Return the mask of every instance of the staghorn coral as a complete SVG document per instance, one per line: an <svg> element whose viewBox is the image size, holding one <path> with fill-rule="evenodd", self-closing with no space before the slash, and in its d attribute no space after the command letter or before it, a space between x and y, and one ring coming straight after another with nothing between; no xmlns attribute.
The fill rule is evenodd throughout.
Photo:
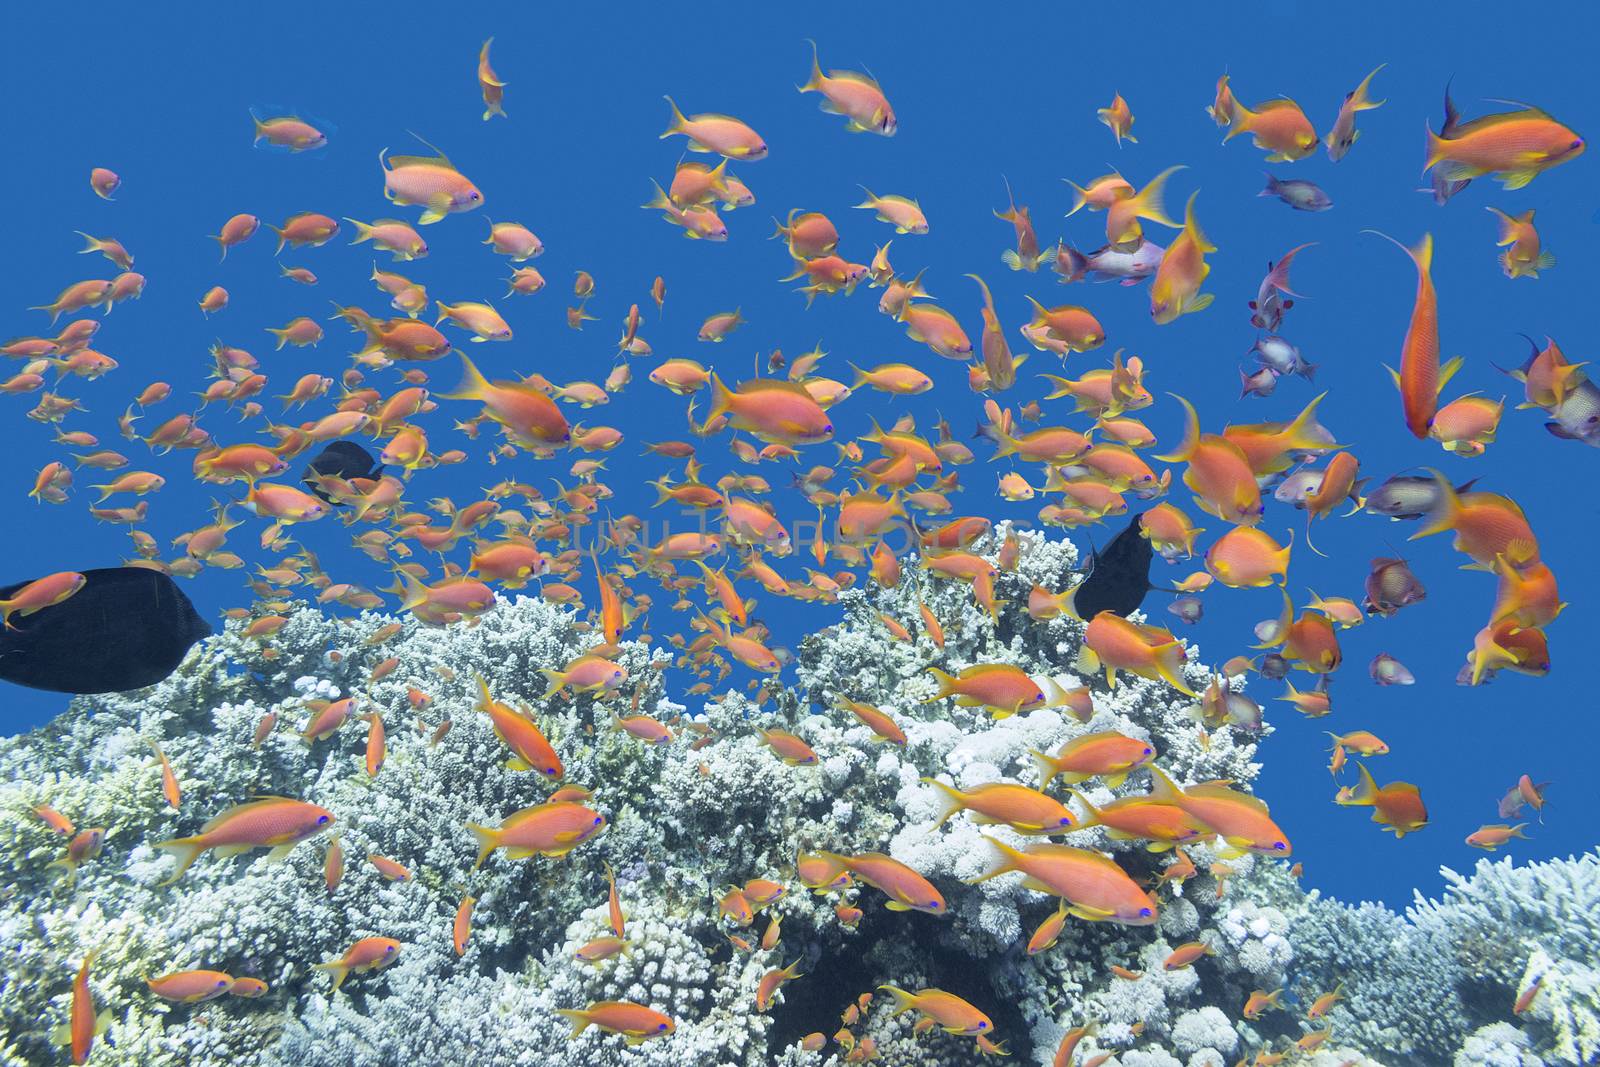
<svg viewBox="0 0 1600 1067"><path fill-rule="evenodd" d="M594 641L571 612L528 597L504 603L473 626L433 629L409 623L378 644L387 616L337 619L305 607L293 612L269 649L233 627L200 645L175 675L145 692L78 700L45 730L0 743L0 862L16 874L0 891L0 948L9 960L0 1007L0 1049L11 1063L55 1062L49 1031L65 1019L70 978L85 950L99 948L90 984L114 1021L95 1061L110 1064L342 1065L516 1063L586 1066L836 1067L844 1048L800 1049L803 1034L836 1031L848 1006L883 983L948 988L986 1010L1018 1063L1047 1063L1068 1027L1099 1024L1084 1046L1125 1065L1211 1065L1288 1044L1306 1032L1299 1009L1342 980L1345 1000L1332 1012L1337 1040L1298 1063L1488 1063L1576 1062L1592 1022L1593 858L1524 868L1488 863L1406 917L1369 905L1350 907L1303 892L1280 863L1187 846L1199 874L1162 887L1159 923L1148 929L1069 920L1056 947L1030 957L1021 946L1056 904L1009 876L967 886L994 862L986 839L1021 840L960 813L937 827L944 805L925 777L966 789L998 780L1038 783L1030 755L1092 730L1116 729L1151 742L1176 780L1254 779L1256 746L1271 730L1216 729L1203 745L1188 703L1163 685L1124 676L1114 691L1074 672L1083 626L1069 617L1036 624L1018 608L1034 583L1062 589L1077 558L1070 544L1022 532L1020 567L997 582L1007 606L992 620L962 584L919 573L911 556L898 588L843 591L843 620L800 646L793 686L752 699L733 691L693 709L668 698L658 669L670 655L636 640L622 644L629 688L613 701L549 690L541 668L563 666ZM476 673L499 699L526 704L609 828L564 859L477 859L467 822L492 825L550 793L537 774L513 772L477 701ZM322 884L328 834L296 847L283 862L206 855L170 887L171 857L153 847L260 793L305 798L333 810L346 873L333 893ZM797 848L887 852L928 876L949 901L948 918L890 912L875 888L810 894L791 878ZM927 665L952 671L996 661L1094 692L1090 723L1048 709L1005 718L936 701ZM973 1041L938 1032L918 1034L881 994L849 1028L895 1067L965 1067L983 1060ZM557 1010L611 997L639 1000L673 1016L675 1034L632 1048L592 1030L573 1042ZM211 966L271 983L263 999L169 1005L144 990L144 975ZM365 772L366 725L352 722L314 746L300 736L314 700L349 696L384 719L389 757L375 778ZM67 881L49 866L64 846L28 809L43 802L107 834L104 852ZM337 994L314 965L366 935L395 937L404 947L392 967L352 977ZM593 966L572 959L576 948L606 930L604 859L616 870L631 951ZM744 930L717 919L716 897L753 876L785 881L788 891ZM1111 852L1129 873L1154 881L1170 859L1091 828L1066 840ZM921 600L945 622L946 647L890 640L879 613L915 625ZM884 746L836 704L842 697L874 704L901 723L908 744ZM611 726L628 705L674 724L673 742L650 746ZM816 750L816 766L787 766L757 739L758 727L791 730ZM1520 985L1542 975L1546 983L1517 1036L1473 1027L1504 1019ZM763 1014L752 1003L762 973L793 962L801 973ZM1240 1021L1246 996L1288 982L1291 1009ZM163 801L150 741L167 752L185 794L176 813ZM451 945L451 918L467 893L476 897L470 938L459 958ZM1161 968L1173 947L1198 938L1215 951L1184 971ZM1141 773L1119 787L1083 784L1095 803L1149 788ZM365 861L369 852L400 861L414 878L390 883ZM738 948L726 934L754 943L776 916L783 938L771 951ZM1479 942L1505 929L1506 958L1474 959ZM976 547L992 556L1009 531L1002 527ZM845 902L864 912L854 927L834 913ZM1192 647L1188 679L1198 687L1206 673ZM392 656L399 668L372 682L372 667ZM272 713L277 726L254 748L257 726Z"/></svg>

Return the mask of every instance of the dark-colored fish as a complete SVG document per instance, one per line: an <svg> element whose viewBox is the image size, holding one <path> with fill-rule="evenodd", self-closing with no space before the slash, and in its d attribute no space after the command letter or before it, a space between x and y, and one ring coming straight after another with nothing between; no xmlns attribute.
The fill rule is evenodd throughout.
<svg viewBox="0 0 1600 1067"><path fill-rule="evenodd" d="M1439 485L1433 477L1417 475L1397 475L1391 477L1366 496L1364 510L1398 520L1411 520L1419 518L1433 511L1439 499ZM1476 483L1474 479L1456 487L1455 491L1458 495L1467 492Z"/></svg>
<svg viewBox="0 0 1600 1067"><path fill-rule="evenodd" d="M1365 582L1365 609L1367 613L1386 617L1391 616L1404 607L1424 599L1426 595L1425 589L1404 560L1396 558L1377 558L1372 561L1371 570Z"/></svg>
<svg viewBox="0 0 1600 1067"><path fill-rule="evenodd" d="M323 448L310 462L302 474L302 481L312 493L329 503L334 503L315 481L315 475L332 475L346 480L354 478L376 478L382 466L374 456L359 444L346 440L335 440Z"/></svg>
<svg viewBox="0 0 1600 1067"><path fill-rule="evenodd" d="M139 567L84 569L85 585L66 601L13 620L14 628L0 632L0 678L30 688L77 694L122 692L155 684L173 672L192 646L213 632L171 577L157 570ZM0 588L0 599L16 592L25 582Z"/></svg>
<svg viewBox="0 0 1600 1067"><path fill-rule="evenodd" d="M1369 672L1374 682L1381 686L1402 685L1414 685L1415 675L1399 661L1386 652L1381 652L1369 663Z"/></svg>
<svg viewBox="0 0 1600 1067"><path fill-rule="evenodd" d="M1082 280L1093 274L1095 281L1120 280L1123 285L1133 285L1155 273L1161 262L1165 249L1145 239L1136 250L1124 252L1108 245L1089 253L1082 253L1062 242L1057 247L1053 269L1062 276L1059 281L1064 284Z"/></svg>
<svg viewBox="0 0 1600 1067"><path fill-rule="evenodd" d="M1261 677L1268 680L1281 679L1287 675L1290 665L1287 659L1278 653L1267 653L1262 658L1259 670Z"/></svg>
<svg viewBox="0 0 1600 1067"><path fill-rule="evenodd" d="M1266 173L1267 185L1257 196L1276 197L1298 210L1316 212L1328 210L1334 204L1325 191L1310 181L1302 179L1292 179L1280 180L1271 174Z"/></svg>
<svg viewBox="0 0 1600 1067"><path fill-rule="evenodd" d="M1200 598L1195 596L1183 596L1175 600L1169 605L1168 610L1186 624L1192 625L1197 623L1203 615L1203 604Z"/></svg>
<svg viewBox="0 0 1600 1067"><path fill-rule="evenodd" d="M1452 197L1471 183L1472 179L1450 180L1443 178L1437 168L1431 172L1431 186L1418 191L1431 192L1437 205L1443 205ZM1448 81L1444 93L1444 120L1438 136L1447 139L1456 136L1461 126L1459 113L1450 95L1450 85Z"/></svg>
<svg viewBox="0 0 1600 1067"><path fill-rule="evenodd" d="M1092 557L1089 575L1074 589L1073 606L1080 618L1089 620L1102 611L1108 610L1125 617L1140 607L1147 592L1153 588L1148 578L1154 554L1149 540L1141 535L1138 516L1133 516L1128 526L1101 550L1096 551L1091 547Z"/></svg>

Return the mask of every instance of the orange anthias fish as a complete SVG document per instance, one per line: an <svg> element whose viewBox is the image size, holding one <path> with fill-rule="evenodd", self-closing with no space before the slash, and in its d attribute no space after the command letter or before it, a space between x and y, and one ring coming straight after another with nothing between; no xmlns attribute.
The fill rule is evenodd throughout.
<svg viewBox="0 0 1600 1067"><path fill-rule="evenodd" d="M275 855L286 855L294 846L326 828L334 822L334 814L314 804L282 797L270 797L238 805L223 812L205 824L199 835L157 843L157 847L179 852L178 868L161 884L175 883L204 851L215 849L222 855L233 855L259 848L272 848Z"/></svg>
<svg viewBox="0 0 1600 1067"><path fill-rule="evenodd" d="M1003 782L988 783L966 791L959 790L937 779L924 777L921 782L934 786L944 795L945 809L935 824L936 829L962 810L970 812L974 822L981 824L1005 824L1024 834L1048 834L1063 833L1073 828L1073 819L1069 811L1058 801L1037 791L1015 783Z"/></svg>
<svg viewBox="0 0 1600 1067"><path fill-rule="evenodd" d="M1254 796L1231 789L1225 782L1209 782L1181 789L1159 768L1152 767L1152 799L1177 806L1235 848L1264 855L1287 857L1292 851L1288 837L1271 818L1266 804Z"/></svg>
<svg viewBox="0 0 1600 1067"><path fill-rule="evenodd" d="M916 1011L925 1019L946 1032L960 1036L979 1036L992 1032L993 1024L989 1017L961 997L936 988L926 988L913 993L892 985L879 985L879 990L888 991L895 1001L893 1014L897 1016L906 1012Z"/></svg>
<svg viewBox="0 0 1600 1067"><path fill-rule="evenodd" d="M1241 133L1252 133L1255 146L1267 150L1266 162L1290 162L1305 158L1314 152L1319 141L1311 123L1298 104L1287 98L1273 99L1260 104L1253 110L1245 107L1227 90L1226 76L1219 82L1217 99L1227 104L1229 132L1224 136L1224 142Z"/></svg>
<svg viewBox="0 0 1600 1067"><path fill-rule="evenodd" d="M576 802L554 802L525 808L507 817L499 828L493 828L469 823L468 827L478 839L479 849L475 870L495 850L505 848L509 859L521 860L540 855L560 858L605 829L606 821L602 815Z"/></svg>
<svg viewBox="0 0 1600 1067"><path fill-rule="evenodd" d="M1418 273L1418 283L1414 305L1402 347L1399 372L1391 371L1401 392L1406 427L1419 439L1426 438L1436 409L1438 394L1460 364L1459 356L1442 369L1439 362L1439 335L1437 298L1430 272L1433 250L1432 235L1425 233L1416 248L1407 248L1391 237L1378 231L1367 231L1383 237L1400 247L1412 258Z"/></svg>
<svg viewBox="0 0 1600 1067"><path fill-rule="evenodd" d="M1434 508L1428 515L1422 528L1411 536L1412 540L1446 531L1455 532L1455 549L1469 555L1481 569L1490 569L1499 555L1515 567L1522 568L1539 561L1538 542L1520 507L1507 497L1487 492L1470 492L1459 494L1442 475L1433 471L1438 489Z"/></svg>
<svg viewBox="0 0 1600 1067"><path fill-rule="evenodd" d="M1355 787L1342 787L1334 801L1340 805L1374 807L1372 821L1382 824L1399 838L1426 826L1428 821L1427 813L1417 786L1403 782L1395 782L1379 787L1363 764L1357 763L1360 782Z"/></svg>
<svg viewBox="0 0 1600 1067"><path fill-rule="evenodd" d="M554 781L562 776L563 766L556 752L530 715L516 710L492 698L486 680L480 674L475 677L480 692L476 708L489 715L495 733L513 753L508 767L514 771L537 770L546 780Z"/></svg>
<svg viewBox="0 0 1600 1067"><path fill-rule="evenodd" d="M815 858L831 862L844 871L852 874L883 892L888 897L885 906L892 911L918 911L940 916L947 914L946 902L934 886L917 871L885 854L872 852L849 856L826 852L814 853Z"/></svg>
<svg viewBox="0 0 1600 1067"><path fill-rule="evenodd" d="M1151 315L1156 325L1169 324L1182 315L1204 310L1212 304L1213 294L1200 294L1199 290L1211 270L1204 258L1207 253L1218 251L1199 228L1193 211L1198 192L1192 194L1187 202L1183 229L1165 252L1150 284Z"/></svg>
<svg viewBox="0 0 1600 1067"><path fill-rule="evenodd" d="M1153 925L1157 920L1157 902L1109 857L1101 853L1065 845L1038 843L1018 851L992 837L988 841L1000 855L996 867L968 883L975 884L1015 871L1025 874L1023 887L1063 898L1070 914L1088 921L1108 921L1126 925Z"/></svg>
<svg viewBox="0 0 1600 1067"><path fill-rule="evenodd" d="M1542 250L1540 237L1533 224L1534 210L1530 209L1515 218L1492 206L1486 208L1500 221L1497 245L1507 249L1498 259L1507 278L1528 277L1537 279L1539 270L1548 270L1557 262L1552 254Z"/></svg>
<svg viewBox="0 0 1600 1067"><path fill-rule="evenodd" d="M575 1038L590 1026L622 1035L629 1046L637 1046L646 1040L671 1034L676 1026L671 1018L644 1005L626 1001L600 1001L589 1004L585 1009L557 1009L557 1013L567 1017L572 1023L571 1038Z"/></svg>
<svg viewBox="0 0 1600 1067"><path fill-rule="evenodd" d="M1485 116L1459 125L1445 137L1434 133L1429 126L1424 174L1431 169L1439 179L1448 182L1464 182L1486 174L1497 174L1507 190L1522 188L1544 171L1581 155L1586 146L1584 139L1537 107L1523 106L1521 110Z"/></svg>
<svg viewBox="0 0 1600 1067"><path fill-rule="evenodd" d="M824 74L820 66L815 40L811 42L813 54L812 68L808 81L797 89L800 93L819 92L824 98L821 108L824 112L841 115L847 118L846 128L851 132L872 132L888 137L893 137L897 130L895 114L880 86L873 78L859 72L834 70Z"/></svg>
<svg viewBox="0 0 1600 1067"><path fill-rule="evenodd" d="M1170 631L1132 622L1106 609L1089 621L1080 658L1086 670L1104 669L1109 685L1115 686L1116 671L1120 669L1151 680L1163 680L1186 696L1198 696L1188 686L1181 672L1186 660L1186 651Z"/></svg>
<svg viewBox="0 0 1600 1067"><path fill-rule="evenodd" d="M1137 144L1137 139L1129 132L1134 121L1134 117L1128 104L1119 93L1115 93L1113 100L1109 106L1097 110L1097 115L1101 122L1111 129L1116 139L1119 149L1124 140Z"/></svg>
<svg viewBox="0 0 1600 1067"><path fill-rule="evenodd" d="M957 676L952 676L935 666L928 669L938 683L938 693L924 701L929 703L954 696L958 706L988 708L1000 719L1024 711L1047 706L1048 699L1040 684L1019 668L1008 664L980 664L965 669Z"/></svg>
<svg viewBox="0 0 1600 1067"><path fill-rule="evenodd" d="M1164 462L1185 462L1184 483L1195 493L1196 502L1207 512L1234 524L1252 526L1261 520L1263 505L1255 474L1247 457L1237 444L1223 436L1200 433L1198 414L1187 399L1173 395L1185 409L1187 418L1184 438L1173 452L1155 457Z"/></svg>

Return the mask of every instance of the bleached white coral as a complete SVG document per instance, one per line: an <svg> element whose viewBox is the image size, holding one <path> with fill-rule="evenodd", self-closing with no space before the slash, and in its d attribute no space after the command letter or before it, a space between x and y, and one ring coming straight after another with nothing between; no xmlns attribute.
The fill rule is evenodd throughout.
<svg viewBox="0 0 1600 1067"><path fill-rule="evenodd" d="M1220 1055L1233 1052L1238 1044L1238 1037L1229 1016L1216 1006L1208 1005L1182 1013L1175 1021L1172 1028L1172 1043L1179 1052L1191 1054L1207 1049L1213 1050Z"/></svg>
<svg viewBox="0 0 1600 1067"><path fill-rule="evenodd" d="M1523 1031L1506 1022L1497 1022L1479 1028L1468 1036L1453 1060L1453 1067L1544 1067L1545 1061L1531 1051L1531 1043Z"/></svg>

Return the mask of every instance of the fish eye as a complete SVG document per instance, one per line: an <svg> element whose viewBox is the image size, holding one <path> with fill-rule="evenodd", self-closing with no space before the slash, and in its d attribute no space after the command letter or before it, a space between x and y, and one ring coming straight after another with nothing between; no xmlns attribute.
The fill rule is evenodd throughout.
<svg viewBox="0 0 1600 1067"><path fill-rule="evenodd" d="M929 902L928 907L937 910L941 907L941 902L936 900Z"/></svg>
<svg viewBox="0 0 1600 1067"><path fill-rule="evenodd" d="M602 817L598 815L593 819L593 825L600 825L602 821Z"/></svg>
<svg viewBox="0 0 1600 1067"><path fill-rule="evenodd" d="M658 1024L657 1029L659 1031L663 1031L667 1029L668 1024L663 1022L663 1023Z"/></svg>
<svg viewBox="0 0 1600 1067"><path fill-rule="evenodd" d="M1153 749L1147 746L1143 750L1143 754L1147 756L1153 754Z"/></svg>
<svg viewBox="0 0 1600 1067"><path fill-rule="evenodd" d="M1284 850L1287 846L1285 842L1279 841L1275 842L1273 846L1275 850Z"/></svg>
<svg viewBox="0 0 1600 1067"><path fill-rule="evenodd" d="M327 823L329 820L329 816L325 815L322 815L317 818L317 825L321 825Z"/></svg>
<svg viewBox="0 0 1600 1067"><path fill-rule="evenodd" d="M1580 149L1583 145L1583 140L1581 138L1573 140L1570 146L1571 149Z"/></svg>
<svg viewBox="0 0 1600 1067"><path fill-rule="evenodd" d="M1140 909L1139 913L1140 917L1148 917L1153 914L1152 909L1145 907Z"/></svg>
<svg viewBox="0 0 1600 1067"><path fill-rule="evenodd" d="M985 1021L980 1021L977 1025L978 1030L985 1029L989 1024Z"/></svg>

